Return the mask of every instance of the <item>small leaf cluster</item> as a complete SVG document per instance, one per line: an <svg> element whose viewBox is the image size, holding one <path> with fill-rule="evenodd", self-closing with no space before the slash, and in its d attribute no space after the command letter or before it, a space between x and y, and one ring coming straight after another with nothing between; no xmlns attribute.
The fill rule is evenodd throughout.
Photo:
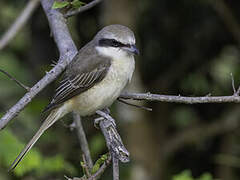
<svg viewBox="0 0 240 180"><path fill-rule="evenodd" d="M70 1L64 0L66 1L54 1L52 8L55 9L60 9L64 8L71 9L71 8L75 9L79 8L85 4L85 3L79 0L74 0Z"/></svg>

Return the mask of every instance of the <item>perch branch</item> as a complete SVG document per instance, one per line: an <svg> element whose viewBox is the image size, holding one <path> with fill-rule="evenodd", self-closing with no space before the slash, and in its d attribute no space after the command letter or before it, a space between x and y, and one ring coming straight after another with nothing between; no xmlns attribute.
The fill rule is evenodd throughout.
<svg viewBox="0 0 240 180"><path fill-rule="evenodd" d="M91 2L83 6L82 6L79 8L75 10L71 10L67 12L64 16L66 18L70 17L83 12L88 10L92 8L102 1L103 0L95 0Z"/></svg>
<svg viewBox="0 0 240 180"><path fill-rule="evenodd" d="M120 95L120 98L126 99L139 100L156 101L163 102L176 103L191 104L210 103L240 103L240 96L239 96L235 94L228 96L209 96L195 97L177 96L169 95L165 95L146 93L133 93L125 92Z"/></svg>
<svg viewBox="0 0 240 180"><path fill-rule="evenodd" d="M34 11L38 6L39 4L39 0L30 0L21 13L15 21L11 26L4 34L0 40L0 50L2 50L16 35L25 24L31 16Z"/></svg>
<svg viewBox="0 0 240 180"><path fill-rule="evenodd" d="M113 169L113 179L115 180L119 180L119 165L118 161L125 162L123 163L129 162L129 153L125 147L122 141L120 136L117 131L116 128L114 121L111 116L103 111L97 111L96 113L101 116L100 118L96 119L99 123L100 128L105 138L107 146L112 157Z"/></svg>

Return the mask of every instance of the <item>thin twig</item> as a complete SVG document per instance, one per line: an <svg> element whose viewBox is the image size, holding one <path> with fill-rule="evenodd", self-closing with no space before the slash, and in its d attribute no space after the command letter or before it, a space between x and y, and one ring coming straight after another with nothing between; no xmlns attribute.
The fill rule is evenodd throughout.
<svg viewBox="0 0 240 180"><path fill-rule="evenodd" d="M239 96L240 94L240 86L239 86L235 94L235 95Z"/></svg>
<svg viewBox="0 0 240 180"><path fill-rule="evenodd" d="M235 93L233 93L235 96L236 92L235 83L234 78L232 73L230 73L232 84L233 92Z"/></svg>
<svg viewBox="0 0 240 180"><path fill-rule="evenodd" d="M16 35L19 31L25 24L31 16L31 15L38 6L39 4L39 0L30 0L21 13L12 25L5 33L0 40L0 50L2 50Z"/></svg>
<svg viewBox="0 0 240 180"><path fill-rule="evenodd" d="M117 99L117 100L122 103L135 107L149 111L152 111L152 108L150 108L143 106L138 105L130 103L120 98Z"/></svg>
<svg viewBox="0 0 240 180"><path fill-rule="evenodd" d="M93 0L93 1L83 6L82 6L79 8L75 10L71 10L67 12L64 16L66 18L73 16L79 13L81 13L90 9L95 6L103 0Z"/></svg>
<svg viewBox="0 0 240 180"><path fill-rule="evenodd" d="M76 125L76 127L78 138L80 143L81 149L83 153L85 158L86 158L87 165L89 169L92 169L93 165L92 159L90 153L88 144L86 136L82 125L80 116L76 113L73 113L73 118Z"/></svg>
<svg viewBox="0 0 240 180"><path fill-rule="evenodd" d="M87 163L86 158L84 154L82 154L82 158L84 163L83 162L83 166L82 164L83 168L85 171L87 177L88 179L91 175L90 170L91 172L91 170L88 165L88 161Z"/></svg>
<svg viewBox="0 0 240 180"><path fill-rule="evenodd" d="M15 78L5 71L1 69L0 68L0 72L4 73L5 75L9 77L12 81L16 82L19 86L23 88L27 91L30 91L30 88L27 86L26 86Z"/></svg>

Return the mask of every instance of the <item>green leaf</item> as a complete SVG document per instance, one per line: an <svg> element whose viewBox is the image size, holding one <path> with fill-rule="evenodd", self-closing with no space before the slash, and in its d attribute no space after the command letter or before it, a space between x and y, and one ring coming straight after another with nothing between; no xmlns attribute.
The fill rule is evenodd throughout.
<svg viewBox="0 0 240 180"><path fill-rule="evenodd" d="M54 9L63 8L69 5L70 3L71 2L64 1L60 2L58 1L54 1L52 8Z"/></svg>
<svg viewBox="0 0 240 180"><path fill-rule="evenodd" d="M92 174L96 173L103 163L107 160L108 156L108 154L105 154L101 156L96 162L93 167L91 171L91 175Z"/></svg>
<svg viewBox="0 0 240 180"><path fill-rule="evenodd" d="M85 4L87 3L82 2L79 0L73 0L71 3L71 6L72 4L73 8L77 8L76 9L84 5Z"/></svg>

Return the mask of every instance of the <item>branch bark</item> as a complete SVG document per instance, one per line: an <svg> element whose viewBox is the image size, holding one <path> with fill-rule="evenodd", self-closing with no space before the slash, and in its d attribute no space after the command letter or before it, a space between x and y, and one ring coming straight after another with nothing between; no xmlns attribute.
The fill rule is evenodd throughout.
<svg viewBox="0 0 240 180"><path fill-rule="evenodd" d="M34 11L38 6L39 4L39 0L30 0L26 6L18 17L12 25L5 33L0 40L0 50L2 50L16 35L25 24L31 16Z"/></svg>

